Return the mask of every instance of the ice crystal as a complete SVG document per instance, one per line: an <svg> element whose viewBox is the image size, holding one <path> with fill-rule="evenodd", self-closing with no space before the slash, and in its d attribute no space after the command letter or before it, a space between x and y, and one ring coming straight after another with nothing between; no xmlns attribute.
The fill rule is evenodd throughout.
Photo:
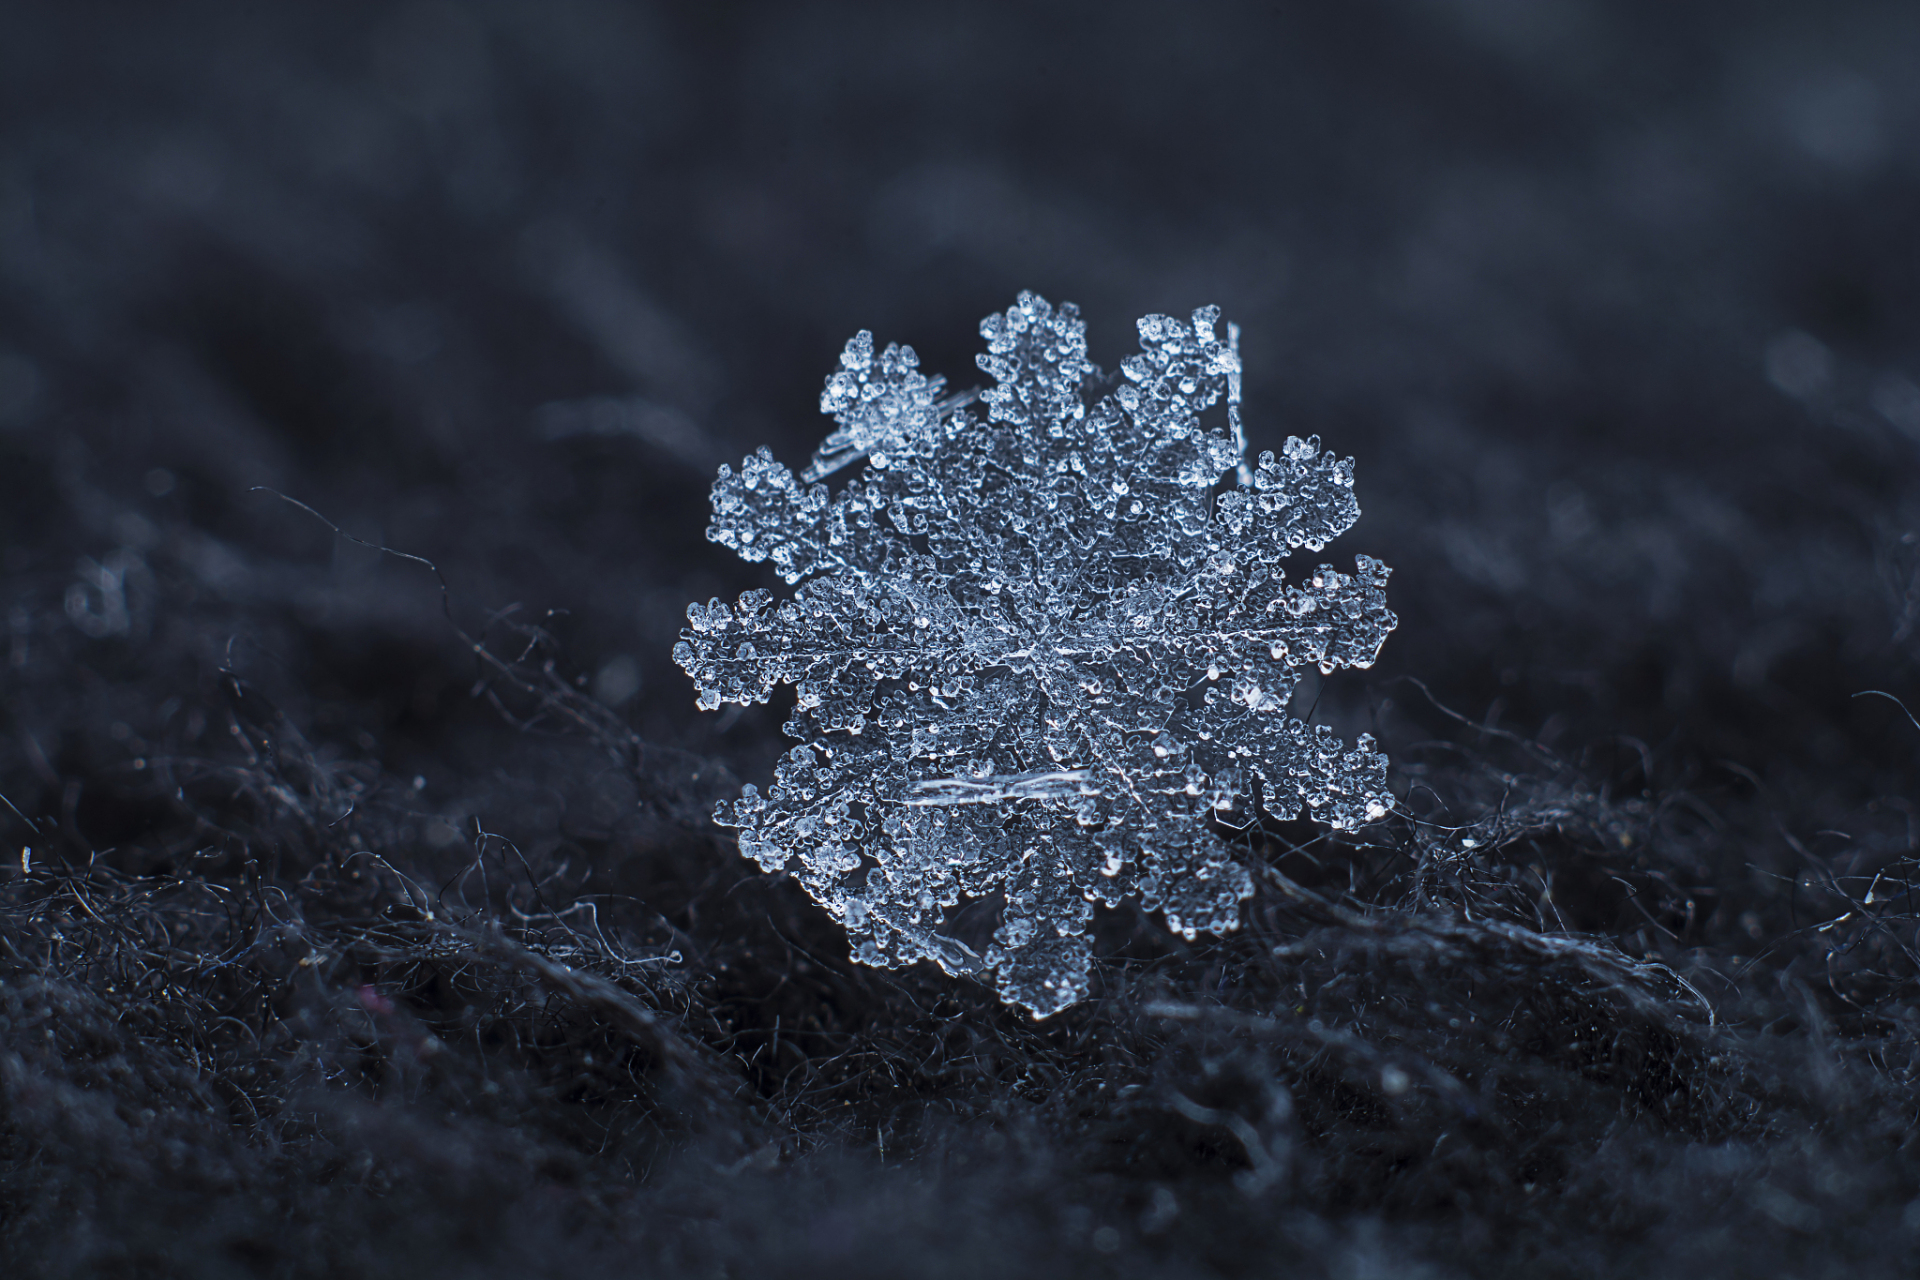
<svg viewBox="0 0 1920 1280"><path fill-rule="evenodd" d="M1306 438L1245 463L1236 343L1215 334L1218 308L1139 321L1140 351L1111 379L1090 363L1078 310L1024 292L1010 310L982 321L983 412L920 373L913 349L893 344L877 355L866 331L849 341L820 401L838 425L798 479L763 447L736 472L720 467L709 536L751 561L769 560L796 592L781 602L764 590L692 607L674 658L695 679L701 708L766 701L778 684L797 686L789 750L765 794L751 786L715 814L766 871L788 870L847 930L860 961L886 967L932 958L950 973L990 974L1003 998L1044 1017L1084 998L1090 983L1092 906L1135 896L1185 937L1234 930L1252 882L1208 817L1264 811L1349 828L1387 813L1386 761L1364 734L1354 747L1289 713L1304 668L1368 667L1396 621L1384 602L1388 567L1362 554L1351 576L1324 565L1290 585L1281 564L1295 551L1317 552L1358 518L1351 466ZM983 954L950 933L956 907L1000 897L1000 924ZM820 480L864 456L865 465L835 493ZM1237 485L1215 498L1216 484L1237 469Z"/></svg>

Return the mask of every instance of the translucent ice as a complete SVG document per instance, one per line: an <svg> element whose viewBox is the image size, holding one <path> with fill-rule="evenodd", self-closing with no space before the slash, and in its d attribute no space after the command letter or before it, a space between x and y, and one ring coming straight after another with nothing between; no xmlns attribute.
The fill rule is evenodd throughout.
<svg viewBox="0 0 1920 1280"><path fill-rule="evenodd" d="M1281 563L1300 549L1316 553L1358 519L1351 464L1298 437L1247 465L1239 420L1239 354L1216 334L1217 308L1139 321L1140 348L1110 380L1090 363L1078 310L1024 292L1010 310L982 321L983 413L921 373L910 347L875 349L867 332L850 341L820 400L837 425L800 478L763 450L715 481L710 537L799 585L789 600L749 591L735 604L692 605L674 658L696 681L701 707L765 701L778 684L796 686L795 740L765 794L751 787L715 815L766 870L788 869L848 930L856 958L883 967L930 959L951 973L990 974L1003 998L1044 1017L1084 998L1089 986L1091 905L1136 896L1186 937L1234 930L1252 879L1205 822L1214 811L1259 810L1349 828L1387 813L1386 761L1365 735L1352 747L1287 711L1302 668L1368 667L1396 620L1385 604L1386 565L1361 555L1351 576L1324 565L1290 584ZM952 907L996 894L1004 900L1001 926L983 955L942 931ZM833 493L821 481L864 457L865 465ZM1232 470L1239 483L1214 501L1214 486ZM1202 420L1224 398L1224 423Z"/></svg>

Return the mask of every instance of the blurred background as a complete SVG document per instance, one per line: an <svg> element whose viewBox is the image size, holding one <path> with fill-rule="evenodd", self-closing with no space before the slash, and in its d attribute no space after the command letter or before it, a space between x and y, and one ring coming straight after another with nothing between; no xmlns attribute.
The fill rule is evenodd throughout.
<svg viewBox="0 0 1920 1280"><path fill-rule="evenodd" d="M1403 627L1352 704L1420 703L1394 678L1412 673L1466 715L1574 746L1628 733L1678 759L1726 759L1858 802L1911 758L1912 734L1890 704L1850 696L1909 678L1916 618L1914 449L1919 446L1920 10L1896 3L1595 3L1588 0L1360 0L1344 5L423 3L0 7L0 497L17 719L59 773L87 724L156 732L112 708L115 684L167 662L181 690L204 689L222 662L270 684L314 733L374 741L399 773L474 767L461 752L493 729L425 570L353 548L256 485L300 499L355 535L434 560L468 629L510 606L554 629L577 678L651 740L688 746L763 780L779 747L777 711L702 717L668 654L687 602L772 580L702 540L712 471L763 443L797 464L823 434L817 389L852 331L914 344L928 369L970 386L977 319L1026 287L1085 308L1095 359L1111 368L1131 348L1134 317L1217 301L1242 328L1253 447L1311 433L1358 460L1364 520L1337 548L1390 562ZM41 638L58 633L99 680L53 689L28 679ZM189 624L151 606L176 588L197 601Z"/></svg>

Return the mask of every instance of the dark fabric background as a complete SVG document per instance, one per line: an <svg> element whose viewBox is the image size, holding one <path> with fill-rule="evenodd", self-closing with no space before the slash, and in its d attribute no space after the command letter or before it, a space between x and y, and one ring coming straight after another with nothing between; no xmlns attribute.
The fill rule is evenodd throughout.
<svg viewBox="0 0 1920 1280"><path fill-rule="evenodd" d="M703 540L712 470L763 443L798 465L823 433L818 386L855 329L915 345L926 368L971 386L978 319L1025 287L1084 308L1096 362L1117 365L1139 315L1218 303L1241 327L1253 448L1312 433L1357 460L1363 520L1333 551L1381 556L1402 622L1377 667L1326 690L1324 717L1384 736L1411 812L1455 826L1538 801L1549 785L1440 707L1553 752L1574 792L1694 816L1646 865L1588 868L1561 922L1640 956L1727 973L1723 1054L1759 1053L1740 1128L1662 1130L1644 1097L1599 1127L1505 1131L1482 1152L1562 1151L1551 1204L1516 1211L1457 1169L1397 1200L1392 1178L1441 1152L1345 1153L1284 1192L1232 1183L1245 1153L1097 1182L1083 1144L1158 1140L1092 1084L1296 1070L1294 1049L1130 1048L1138 1080L1112 1065L1099 1019L1035 1030L933 974L907 977L919 1016L1027 1038L977 1075L950 1042L946 1073L819 1101L752 1076L787 1125L764 1161L677 1138L642 1159L551 1116L587 1104L545 1075L523 1122L391 1139L463 1111L420 1081L367 1085L320 1155L234 1102L179 1142L217 1167L175 1208L153 1135L46 1119L76 1048L42 1056L31 982L83 973L43 938L34 873L12 871L11 1022L0 1017L1 1228L25 1274L361 1274L1135 1271L1144 1274L1906 1274L1920 1240L1911 1076L1913 969L1890 968L1868 996L1831 978L1870 881L1908 865L1918 729L1874 688L1912 701L1920 560L1920 10L1901 4L1414 0L1252 4L107 4L0 5L0 519L9 645L0 732L7 849L39 843L42 866L178 880L211 840L150 777L147 757L224 759L257 720L363 770L395 807L388 858L424 878L486 826L577 891L593 866L625 896L630 944L680 949L680 1009L741 1005L759 1040L688 1031L721 1058L781 1053L772 1010L846 1034L792 1051L808 1079L904 1017L892 980L849 970L804 899L759 880L700 820L710 792L771 776L781 709L704 716L668 655L688 603L774 581ZM257 485L298 498L354 536L432 560L467 634L541 621L554 675L649 746L617 767L581 736L529 734L487 699L428 569L345 542ZM836 983L800 996L714 989L778 937L815 949ZM189 1052L102 1006L132 1072ZM1631 898L1644 873L1688 906L1647 926ZM1339 1146L1339 1101L1289 1141ZM142 1087L73 1083L137 1116ZM241 888L275 876L233 863L203 873Z"/></svg>

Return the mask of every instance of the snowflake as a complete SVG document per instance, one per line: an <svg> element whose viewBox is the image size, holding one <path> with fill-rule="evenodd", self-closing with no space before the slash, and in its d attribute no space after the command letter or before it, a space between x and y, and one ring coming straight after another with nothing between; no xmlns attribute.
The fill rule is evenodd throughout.
<svg viewBox="0 0 1920 1280"><path fill-rule="evenodd" d="M1352 576L1322 565L1293 586L1280 565L1294 551L1317 552L1358 518L1352 467L1307 438L1244 462L1237 345L1216 335L1217 308L1139 321L1140 350L1111 378L1089 363L1079 312L1024 292L1010 311L983 320L984 413L920 372L913 349L893 344L877 355L867 331L849 341L820 401L838 425L799 478L763 449L715 482L710 538L802 585L785 601L751 590L736 603L694 604L673 656L697 683L701 708L766 701L778 684L797 686L789 750L766 794L751 786L715 814L764 870L789 872L848 930L858 960L887 968L931 958L949 972L991 976L1004 999L1045 1017L1085 997L1090 983L1092 906L1136 897L1185 937L1233 930L1253 882L1208 817L1307 812L1330 827L1353 827L1387 814L1386 761L1364 734L1353 747L1288 711L1304 668L1369 667L1396 620L1385 604L1386 565L1362 555ZM956 908L982 897L1001 900L1000 924L982 955L951 932ZM864 456L865 466L835 493L821 480Z"/></svg>

